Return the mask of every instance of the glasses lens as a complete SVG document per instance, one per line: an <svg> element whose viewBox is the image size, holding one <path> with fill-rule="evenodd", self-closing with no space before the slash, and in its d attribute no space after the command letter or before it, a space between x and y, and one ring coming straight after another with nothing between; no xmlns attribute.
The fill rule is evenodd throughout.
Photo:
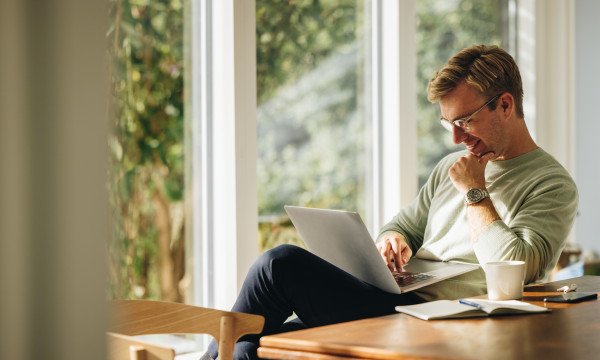
<svg viewBox="0 0 600 360"><path fill-rule="evenodd" d="M441 124L447 131L452 132L452 129L453 125L449 121L442 119L440 119L440 122Z"/></svg>
<svg viewBox="0 0 600 360"><path fill-rule="evenodd" d="M463 131L463 132L468 133L470 130L469 123L463 120L456 120L452 123L446 120L442 119L440 119L441 126L442 125L447 131L452 132L453 132L453 127L455 126Z"/></svg>
<svg viewBox="0 0 600 360"><path fill-rule="evenodd" d="M454 125L461 129L463 131L467 132L469 128L468 122L463 120L455 120L454 123Z"/></svg>

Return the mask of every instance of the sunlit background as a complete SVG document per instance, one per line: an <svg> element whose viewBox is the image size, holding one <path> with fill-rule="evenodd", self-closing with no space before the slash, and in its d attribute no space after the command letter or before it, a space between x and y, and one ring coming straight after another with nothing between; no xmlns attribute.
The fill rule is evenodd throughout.
<svg viewBox="0 0 600 360"><path fill-rule="evenodd" d="M257 0L256 5L257 116L257 156L259 235L257 246L260 253L282 243L302 244L283 209L286 204L357 211L368 219L368 186L373 151L368 63L371 43L370 1L352 0L292 1ZM184 143L185 81L184 4L180 1L112 0L110 11L110 27L107 37L111 59L111 81L114 127L108 138L110 199L115 218L113 238L109 251L109 298L143 298L183 301L191 274L185 274L185 231L184 199L186 195ZM433 73L460 49L476 44L495 44L508 48L508 0L417 0L416 5L418 164L418 183L422 185L438 160L458 148L439 124L439 108L426 99L426 86Z"/></svg>

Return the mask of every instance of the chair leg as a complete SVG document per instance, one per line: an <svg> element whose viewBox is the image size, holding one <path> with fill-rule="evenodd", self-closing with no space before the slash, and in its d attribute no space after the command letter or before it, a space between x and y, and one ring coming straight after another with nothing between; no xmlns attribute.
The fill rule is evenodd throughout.
<svg viewBox="0 0 600 360"><path fill-rule="evenodd" d="M235 343L235 339L233 337L235 326L235 318L228 316L222 316L220 324L220 336L218 348L219 356L219 360L233 360L233 355Z"/></svg>

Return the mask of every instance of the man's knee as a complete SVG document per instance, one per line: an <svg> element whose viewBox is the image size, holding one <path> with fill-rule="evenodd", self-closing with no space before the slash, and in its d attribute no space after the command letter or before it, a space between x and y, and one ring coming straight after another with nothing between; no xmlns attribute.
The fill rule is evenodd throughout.
<svg viewBox="0 0 600 360"><path fill-rule="evenodd" d="M264 270L265 268L272 272L273 267L277 267L282 265L285 266L297 264L302 262L302 258L309 252L295 245L283 244L267 251L260 256L255 263L255 266Z"/></svg>
<svg viewBox="0 0 600 360"><path fill-rule="evenodd" d="M288 258L292 257L301 256L307 252L306 250L298 246L289 244L283 244L269 250L262 255L264 255L269 258Z"/></svg>
<svg viewBox="0 0 600 360"><path fill-rule="evenodd" d="M278 286L286 286L290 281L294 281L299 269L305 268L307 263L306 256L311 256L311 253L297 246L285 244L276 247L263 253L254 263L251 268L246 279L249 286L262 288L267 284Z"/></svg>

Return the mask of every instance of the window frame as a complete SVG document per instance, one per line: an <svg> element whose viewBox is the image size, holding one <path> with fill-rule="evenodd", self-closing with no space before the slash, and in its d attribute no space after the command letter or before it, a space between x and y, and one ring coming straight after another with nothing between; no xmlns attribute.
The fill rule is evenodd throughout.
<svg viewBox="0 0 600 360"><path fill-rule="evenodd" d="M574 110L574 39L575 13L573 0L560 1L520 0L511 0L515 3L517 28L516 60L520 67L525 95L524 100L524 110L528 127L538 145L551 154L573 175L575 159L574 146L575 123Z"/></svg>
<svg viewBox="0 0 600 360"><path fill-rule="evenodd" d="M258 255L257 241L256 142L256 78L255 17L246 15L255 13L255 0L190 1L190 44L189 48L190 74L188 126L190 130L187 147L189 162L188 168L190 175L187 179L189 232L187 241L192 255L187 262L192 270L192 303L199 306L226 309L231 308L250 266Z"/></svg>

